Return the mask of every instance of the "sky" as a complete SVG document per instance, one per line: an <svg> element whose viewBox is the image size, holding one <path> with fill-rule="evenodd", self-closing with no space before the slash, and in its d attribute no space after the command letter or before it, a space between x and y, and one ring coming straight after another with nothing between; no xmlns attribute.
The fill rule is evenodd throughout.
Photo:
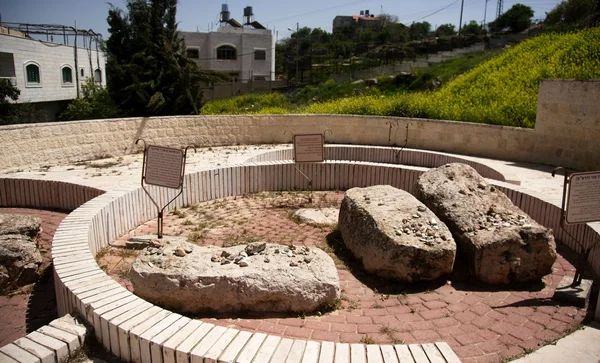
<svg viewBox="0 0 600 363"><path fill-rule="evenodd" d="M321 28L331 33L333 18L338 15L357 15L362 10L370 10L371 14L387 13L398 16L400 22L408 25L414 21L428 21L433 27L446 23L458 25L460 17L461 1L464 1L463 24L476 19L480 24L484 19L486 0L327 0L225 0L221 1L179 0L177 15L179 30L204 32L218 28L218 19L222 3L227 3L232 17L243 23L243 8L252 5L255 20L275 31L277 40L288 37L293 33L288 29L295 29L297 24L301 27ZM104 0L0 0L0 14L3 22L72 25L77 21L77 27L81 29L91 29L102 34L105 40L109 36L106 20L110 3ZM560 2L560 0L504 0L504 11L516 3L520 3L530 6L535 12L534 19L544 19L547 12ZM487 22L494 20L496 16L497 0L487 0ZM110 0L113 5L126 10L126 0Z"/></svg>

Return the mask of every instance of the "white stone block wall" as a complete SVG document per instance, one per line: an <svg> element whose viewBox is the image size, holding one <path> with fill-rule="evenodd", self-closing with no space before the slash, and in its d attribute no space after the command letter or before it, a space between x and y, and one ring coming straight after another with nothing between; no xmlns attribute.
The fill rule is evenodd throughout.
<svg viewBox="0 0 600 363"><path fill-rule="evenodd" d="M99 68L102 73L102 86L106 85L105 57L103 52L93 49L90 53L87 49L77 48L78 69L75 69L75 60L74 47L70 45L62 45L4 34L0 34L0 52L12 54L14 62L14 68L17 87L21 92L17 103L34 102L46 102L75 99L77 95L76 72L83 70L85 76L79 78L79 83L83 84L86 78L92 76L95 69ZM27 85L25 68L28 62L34 62L40 67L40 85ZM66 84L62 83L62 68L65 64L72 68L72 84ZM83 45L80 37L79 46ZM90 66L90 55L93 63Z"/></svg>

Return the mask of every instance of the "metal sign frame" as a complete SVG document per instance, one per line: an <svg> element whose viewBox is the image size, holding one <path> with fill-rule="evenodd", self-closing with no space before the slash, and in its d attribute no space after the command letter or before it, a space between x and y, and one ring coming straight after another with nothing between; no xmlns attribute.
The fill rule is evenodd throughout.
<svg viewBox="0 0 600 363"><path fill-rule="evenodd" d="M593 171L591 172L582 172L574 173L570 174L568 183L569 185L567 197L567 203L564 217L565 223L570 224L575 224L595 222L600 221L600 215L596 218L590 217L592 219L578 219L570 222L570 211L573 206L572 201L572 194L575 186L578 179L577 177L590 177L600 183L600 171ZM599 210L600 209L600 205L598 205Z"/></svg>
<svg viewBox="0 0 600 363"><path fill-rule="evenodd" d="M294 145L293 152L294 166L297 171L308 181L308 185L310 193L309 199L309 203L312 202L312 193L313 187L312 183L315 177L320 174L322 170L324 165L322 163L318 170L310 177L298 168L297 164L300 163L302 164L307 163L321 163L325 161L325 149L324 147L326 139L326 135L329 133L330 135L333 134L333 130L327 129L321 134L303 134L295 135L292 131L288 130L284 131L284 135L290 133L292 137L292 141ZM322 160L318 161L297 161L296 154L296 136L317 136L315 135L321 136L322 144Z"/></svg>
<svg viewBox="0 0 600 363"><path fill-rule="evenodd" d="M587 259L592 249L598 246L600 241L595 242L592 246L585 247L580 241L567 230L565 224L570 225L586 223L594 221L570 223L567 221L568 203L567 197L570 197L570 189L569 185L572 181L573 176L588 174L600 174L600 171L590 172L576 173L566 168L560 167L556 167L552 172L552 176L555 177L557 171L562 170L564 171L563 193L561 207L561 218L560 223L561 229L577 243L581 248L583 252L579 261L576 266L576 272L571 286L578 286L581 284L583 272L585 269L587 263ZM567 195L567 189L569 189L569 193Z"/></svg>
<svg viewBox="0 0 600 363"><path fill-rule="evenodd" d="M164 209L182 194L183 190L183 180L185 173L185 167L188 148L193 148L196 153L196 148L192 146L188 146L183 150L152 145L147 145L143 139L137 139L135 143L136 145L141 141L144 145L144 149L142 167L141 185L143 189L157 209L158 218L157 229L157 235L160 240L163 235L163 217ZM179 178L177 187L173 187L173 184L165 185L158 183L152 181L148 183L147 176L148 154L150 149L155 149L164 151L168 151L181 153L179 172ZM176 196L167 202L162 208L151 194L148 189L147 190L145 184L179 190Z"/></svg>

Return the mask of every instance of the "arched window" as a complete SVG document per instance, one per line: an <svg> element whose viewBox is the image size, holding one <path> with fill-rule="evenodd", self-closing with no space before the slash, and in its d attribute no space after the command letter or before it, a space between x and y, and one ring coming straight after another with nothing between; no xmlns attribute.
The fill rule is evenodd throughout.
<svg viewBox="0 0 600 363"><path fill-rule="evenodd" d="M26 84L30 86L40 85L41 81L40 68L38 64L33 62L29 62L25 67L26 79Z"/></svg>
<svg viewBox="0 0 600 363"><path fill-rule="evenodd" d="M80 71L80 77L84 77L84 75L85 73L83 68L81 68Z"/></svg>
<svg viewBox="0 0 600 363"><path fill-rule="evenodd" d="M229 45L224 45L217 47L216 52L217 50L217 59L222 60L236 60L236 50L233 46Z"/></svg>
<svg viewBox="0 0 600 363"><path fill-rule="evenodd" d="M97 83L102 83L102 71L99 69L95 69L94 72L94 81Z"/></svg>
<svg viewBox="0 0 600 363"><path fill-rule="evenodd" d="M73 83L73 72L71 67L67 65L66 65L61 68L62 77L62 81L63 85L72 85Z"/></svg>

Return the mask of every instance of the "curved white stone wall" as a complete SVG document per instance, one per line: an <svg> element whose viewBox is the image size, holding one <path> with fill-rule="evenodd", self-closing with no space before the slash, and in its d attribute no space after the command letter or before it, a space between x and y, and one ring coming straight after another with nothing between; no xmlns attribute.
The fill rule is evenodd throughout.
<svg viewBox="0 0 600 363"><path fill-rule="evenodd" d="M350 354L356 351L357 362L366 362L366 346L283 339L262 334L231 331L242 343L225 347L213 357L206 346L212 346L224 328L193 320L152 305L134 295L106 275L94 261L95 253L117 237L140 223L155 217L155 210L141 188L132 188L108 192L83 205L68 216L57 230L53 245L53 253L59 313L63 314L75 310L83 314L94 327L97 337L105 347L123 359L137 361L192 362L207 358L243 355L250 362L267 362L275 354L282 363L288 355L309 356L310 361L317 362L321 354L331 354L331 360L339 355L346 362L350 362ZM173 207L230 196L263 191L306 189L308 184L292 163L281 161L232 166L204 171L186 176L184 197L177 200ZM378 184L388 184L412 192L415 181L423 171L419 168L363 162L329 161L322 164L302 164L297 166L307 175L321 171L313 183L315 189L341 189ZM569 237L558 228L560 220L560 208L535 197L523 193L516 186L494 181L493 184L503 191L521 208L537 221L555 230L556 237L569 244ZM571 228L571 233L582 237L588 243L592 243L599 231L587 225ZM369 346L374 358L368 362L379 362L391 346ZM170 190L154 188L153 192L164 200L174 193ZM600 272L600 265L595 263L596 273ZM440 344L438 349L445 349L446 345Z"/></svg>

